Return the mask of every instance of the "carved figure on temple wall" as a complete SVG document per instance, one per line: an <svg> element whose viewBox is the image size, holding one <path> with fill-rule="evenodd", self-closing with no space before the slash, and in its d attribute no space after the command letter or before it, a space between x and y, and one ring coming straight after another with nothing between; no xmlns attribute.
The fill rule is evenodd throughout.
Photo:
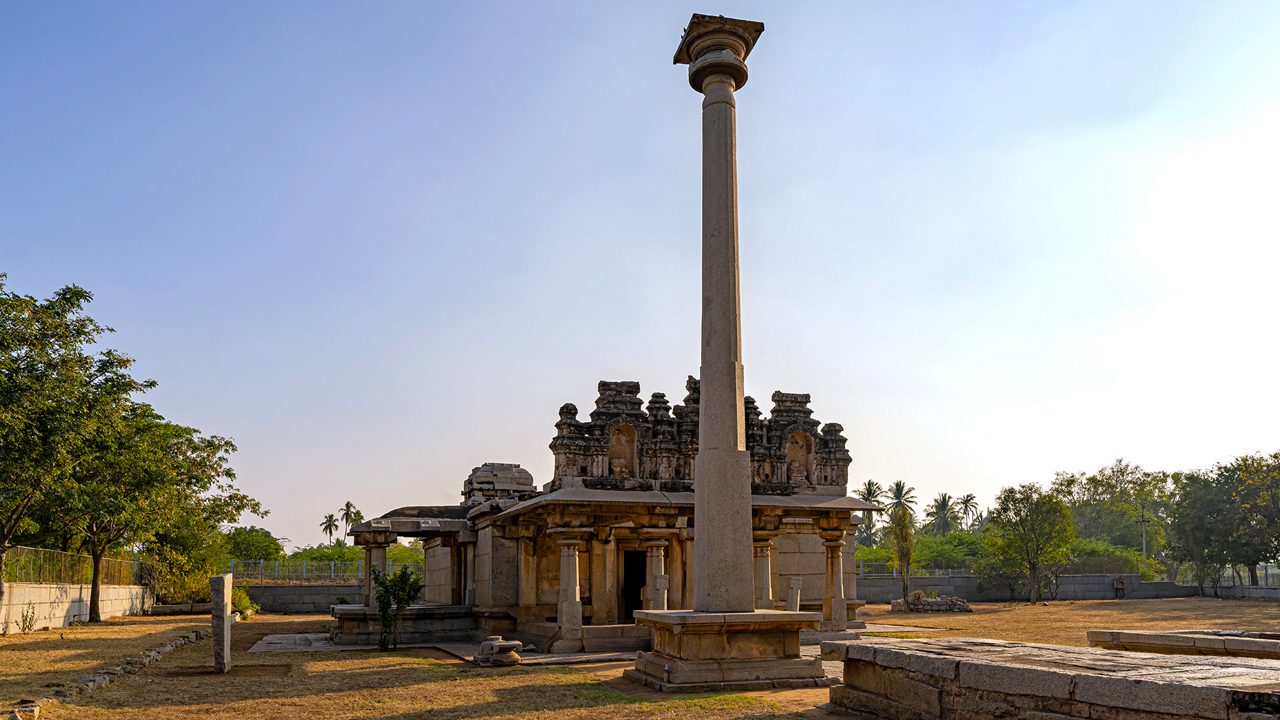
<svg viewBox="0 0 1280 720"><path fill-rule="evenodd" d="M808 474L804 464L797 460L791 460L788 464L788 480L793 484L802 484L808 479Z"/></svg>

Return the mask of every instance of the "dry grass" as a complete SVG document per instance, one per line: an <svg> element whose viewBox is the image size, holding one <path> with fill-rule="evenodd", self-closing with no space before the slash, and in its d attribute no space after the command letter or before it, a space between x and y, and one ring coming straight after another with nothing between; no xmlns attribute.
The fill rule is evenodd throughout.
<svg viewBox="0 0 1280 720"><path fill-rule="evenodd" d="M79 698L76 705L48 706L41 718L64 719L198 718L204 720L263 718L323 717L327 720L366 718L382 720L501 718L575 720L666 718L674 720L797 718L816 716L799 712L825 700L826 690L810 690L803 700L782 692L776 701L767 693L689 697L660 695L634 686L618 678L625 662L582 668L549 667L479 668L432 650L408 650L390 653L363 652L247 654L247 647L266 633L313 631L315 622L267 616L234 627L233 673L218 677L209 672L211 647L208 640L179 648L162 662Z"/></svg>
<svg viewBox="0 0 1280 720"><path fill-rule="evenodd" d="M79 675L122 663L125 658L138 655L147 649L160 645L177 636L208 625L208 621L189 616L117 618L103 623L38 631L27 634L12 634L0 638L0 703L39 693L48 682L74 682Z"/></svg>
<svg viewBox="0 0 1280 720"><path fill-rule="evenodd" d="M1210 598L1179 598L1175 599L1114 601L1059 601L1045 605L974 603L974 613L937 614L925 613L890 613L887 604L864 607L858 614L859 619L867 622L938 628L938 632L913 634L909 637L974 637L1065 645L1087 645L1086 631L1090 629L1280 629L1280 604L1265 601L1217 600Z"/></svg>
<svg viewBox="0 0 1280 720"><path fill-rule="evenodd" d="M772 720L832 717L814 707L826 700L826 689L760 692L733 695L663 696L619 679L627 663L566 667L477 668L435 651L246 654L246 650L265 634L316 631L328 620L322 616L262 616L234 627L233 672L226 676L212 676L209 641L185 646L143 671L79 698L78 705L48 706L41 717L63 720L186 718L208 720L251 718L301 718L400 720L418 719L465 720L496 718L507 720L628 720L635 718ZM894 622L938 628L937 635L983 637L1083 645L1085 628L1280 627L1280 607L1273 603L1186 599L1118 602L1061 602L1043 606L980 604L972 615L890 615L883 605L864 610L859 617L875 622ZM173 620L149 619L134 622L152 630L152 640L163 639L189 627ZM107 657L87 650L77 658L73 673L119 662L127 652ZM1 665L10 684L23 674ZM123 646L102 642L97 650L114 653ZM77 627L76 633L112 630L115 622L99 630ZM26 687L39 687L40 681L28 681Z"/></svg>

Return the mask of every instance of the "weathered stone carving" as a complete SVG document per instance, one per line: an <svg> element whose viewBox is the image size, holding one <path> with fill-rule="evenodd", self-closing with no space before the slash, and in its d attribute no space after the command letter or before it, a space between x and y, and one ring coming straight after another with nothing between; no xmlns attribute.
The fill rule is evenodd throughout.
<svg viewBox="0 0 1280 720"><path fill-rule="evenodd" d="M550 446L555 458L555 473L547 489L553 490L568 484L600 489L692 491L697 447L700 389L697 378L688 377L685 399L673 409L664 393L653 393L645 408L637 381L600 381L595 406L588 421L579 421L577 407L569 402L560 408L557 433ZM846 495L850 461L842 426L813 420L809 394L775 392L772 396L773 407L766 418L752 397L743 398L753 493L771 495L807 494Z"/></svg>

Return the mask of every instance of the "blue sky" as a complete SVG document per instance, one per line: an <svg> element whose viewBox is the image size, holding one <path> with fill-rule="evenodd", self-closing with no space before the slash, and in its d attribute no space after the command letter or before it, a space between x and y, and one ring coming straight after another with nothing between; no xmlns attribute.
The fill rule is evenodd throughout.
<svg viewBox="0 0 1280 720"><path fill-rule="evenodd" d="M816 417L844 424L854 458L853 479L907 480L924 499L942 490L990 499L1003 484L1050 480L1055 470L1093 469L1121 456L1155 470L1200 467L1279 444L1276 314L1280 242L1280 5L1268 2L998 3L511 3L7 3L0 6L0 267L15 290L42 295L73 281L94 291L93 315L118 329L110 344L136 356L140 373L161 382L150 398L168 417L237 439L240 483L273 511L263 524L299 545L320 541L319 519L349 499L372 515L402 504L453 503L469 468L489 460L521 463L547 482L555 412L563 401L590 408L598 379L633 379L676 400L698 364L699 100L670 58L691 10L765 21L738 106L744 344L747 390L763 402L774 389L812 393Z"/></svg>

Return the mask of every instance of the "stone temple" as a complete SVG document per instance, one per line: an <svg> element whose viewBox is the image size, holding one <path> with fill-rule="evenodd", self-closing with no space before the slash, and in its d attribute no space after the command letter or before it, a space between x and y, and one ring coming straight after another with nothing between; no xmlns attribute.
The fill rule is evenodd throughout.
<svg viewBox="0 0 1280 720"><path fill-rule="evenodd" d="M583 419L573 404L562 405L550 445L555 460L553 477L538 490L530 473L516 464L487 463L475 468L463 484L461 505L400 508L351 528L356 544L364 547L368 567L385 566L386 547L401 538L420 538L424 542L426 583L422 605L408 609L402 637L406 642L472 638L494 634L525 640L554 651L649 649L651 628L635 624L635 611L691 609L698 581L693 562L697 530L693 518L699 411L699 381L690 376L683 401L673 407L662 392L642 400L638 381L600 381L594 409ZM748 396L744 416L750 465L752 545L755 606L784 609L790 588L799 584L799 608L822 612L822 630L843 631L857 605L852 543L844 540L868 505L846 495L851 457L840 425L813 419L809 395L775 392L767 417ZM377 636L377 618L366 580L362 605L335 606L336 642L363 643Z"/></svg>

